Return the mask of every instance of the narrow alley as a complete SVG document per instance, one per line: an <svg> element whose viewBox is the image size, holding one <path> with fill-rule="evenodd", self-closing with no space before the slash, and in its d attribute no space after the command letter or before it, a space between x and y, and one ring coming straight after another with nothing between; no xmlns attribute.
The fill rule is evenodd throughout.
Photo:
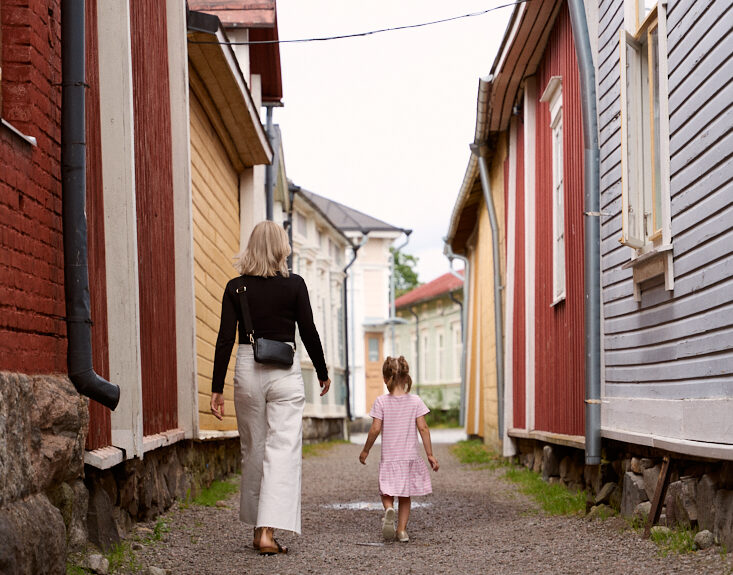
<svg viewBox="0 0 733 575"><path fill-rule="evenodd" d="M684 555L662 556L654 543L642 539L624 520L617 517L590 522L581 517L551 517L541 514L535 503L519 493L515 485L502 478L505 470L458 463L449 444L436 444L435 453L442 465L438 473L432 474L434 495L413 500L409 544L384 543L381 537L379 499L376 487L380 446L374 447L365 468L358 463L360 444L338 444L318 454L306 457L303 463L303 536L281 533L277 536L291 551L286 555L261 557L251 548L251 532L238 521L238 493L226 499L227 507L175 506L163 517L169 529L159 541L147 543L135 552L138 570L154 566L176 575L283 574L407 573L516 574L539 573L578 574L604 573L715 574L730 573L731 567L715 549Z"/></svg>

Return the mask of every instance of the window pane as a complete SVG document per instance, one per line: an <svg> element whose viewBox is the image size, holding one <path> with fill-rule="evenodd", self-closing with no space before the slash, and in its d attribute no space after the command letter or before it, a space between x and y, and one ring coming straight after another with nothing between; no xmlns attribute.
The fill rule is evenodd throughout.
<svg viewBox="0 0 733 575"><path fill-rule="evenodd" d="M660 105L659 82L659 54L658 29L656 25L649 35L650 79L650 83L652 90L653 120L653 132L652 136L653 154L652 197L653 209L653 228L654 232L658 231L661 227L661 184L660 139Z"/></svg>
<svg viewBox="0 0 733 575"><path fill-rule="evenodd" d="M640 74L641 64L638 50L630 44L626 44L626 59L627 63L626 78L626 107L628 111L626 117L628 158L626 176L628 191L628 233L630 238L643 238L643 218L642 183L639 172L640 167L643 163L641 142L642 118L641 108L643 96L640 85Z"/></svg>
<svg viewBox="0 0 733 575"><path fill-rule="evenodd" d="M379 362L379 339L371 336L368 340L368 346L369 362Z"/></svg>

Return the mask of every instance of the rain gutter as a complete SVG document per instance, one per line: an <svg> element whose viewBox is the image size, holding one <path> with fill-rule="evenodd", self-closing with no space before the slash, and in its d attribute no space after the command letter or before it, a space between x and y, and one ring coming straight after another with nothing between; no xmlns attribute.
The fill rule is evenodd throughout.
<svg viewBox="0 0 733 575"><path fill-rule="evenodd" d="M119 402L120 388L101 377L94 371L92 357L90 295L89 289L86 205L86 172L85 79L85 0L63 0L61 4L62 96L61 117L61 148L62 214L64 259L64 278L67 332L67 357L68 375L78 392L113 410Z"/></svg>
<svg viewBox="0 0 733 575"><path fill-rule="evenodd" d="M350 376L349 359L349 332L348 309L348 269L355 263L359 249L368 241L368 231L363 232L361 242L356 245L352 245L353 254L351 259L347 265L343 269L344 276L343 285L344 332L345 370L346 406L347 418L348 422L353 420L353 416L351 408Z"/></svg>
<svg viewBox="0 0 733 575"><path fill-rule="evenodd" d="M501 281L500 239L497 215L490 186L489 169L487 163L488 148L487 144L472 144L470 147L473 154L477 157L484 200L487 206L492 234L494 304L495 326L495 343L497 386L498 427L499 440L503 442L504 432L504 357L503 334L502 295L503 287Z"/></svg>
<svg viewBox="0 0 733 575"><path fill-rule="evenodd" d="M579 69L583 128L585 148L584 159L584 196L585 210L584 241L585 351L585 464L598 465L601 461L601 364L600 251L600 167L596 102L596 80L584 3L580 0L568 0L568 4Z"/></svg>

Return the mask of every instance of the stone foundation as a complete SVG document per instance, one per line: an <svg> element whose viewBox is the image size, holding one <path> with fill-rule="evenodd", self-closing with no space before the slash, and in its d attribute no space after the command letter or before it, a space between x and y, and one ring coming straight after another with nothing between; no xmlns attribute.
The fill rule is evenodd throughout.
<svg viewBox="0 0 733 575"><path fill-rule="evenodd" d="M303 422L303 443L305 444L338 439L344 439L346 436L346 422L345 418L326 418L304 417Z"/></svg>
<svg viewBox="0 0 733 575"><path fill-rule="evenodd" d="M195 497L201 488L210 485L213 480L239 471L241 458L238 438L203 442L187 440L146 453L143 459L128 460L108 470L100 470L86 465L85 484L89 494L88 519L88 540L105 550L126 536L137 521L148 521L166 511L175 500Z"/></svg>
<svg viewBox="0 0 733 575"><path fill-rule="evenodd" d="M653 498L665 453L646 447L605 440L601 466L584 466L584 450L520 438L517 442L517 458L522 465L541 473L545 481L562 484L573 490L585 489L589 494L588 507L607 503L625 517L644 516ZM717 541L729 550L733 550L733 462L697 460L686 459L671 454L668 489L659 523L670 527L694 527L712 532Z"/></svg>

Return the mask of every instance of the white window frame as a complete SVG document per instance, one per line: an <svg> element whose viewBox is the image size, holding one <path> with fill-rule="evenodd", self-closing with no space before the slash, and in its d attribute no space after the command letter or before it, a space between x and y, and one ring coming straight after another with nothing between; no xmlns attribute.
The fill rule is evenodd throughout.
<svg viewBox="0 0 733 575"><path fill-rule="evenodd" d="M664 274L665 289L672 290L674 286L670 190L667 37L666 9L664 1L651 6L644 0L625 0L625 27L619 35L622 188L622 234L618 241L632 249L631 259L624 267L632 267L634 296L637 301L641 301L641 283ZM651 39L655 31L657 40L656 55L652 48ZM653 57L657 57L657 74L653 73ZM656 103L658 118L653 112Z"/></svg>
<svg viewBox="0 0 733 575"><path fill-rule="evenodd" d="M443 381L443 360L445 348L445 335L443 329L439 328L436 332L436 347L437 351L436 356L436 379L439 383Z"/></svg>
<svg viewBox="0 0 733 575"><path fill-rule="evenodd" d="M552 144L552 186L553 258L553 306L566 299L566 259L565 226L564 159L562 76L552 76L540 100L542 102L549 103L550 113L550 125Z"/></svg>

